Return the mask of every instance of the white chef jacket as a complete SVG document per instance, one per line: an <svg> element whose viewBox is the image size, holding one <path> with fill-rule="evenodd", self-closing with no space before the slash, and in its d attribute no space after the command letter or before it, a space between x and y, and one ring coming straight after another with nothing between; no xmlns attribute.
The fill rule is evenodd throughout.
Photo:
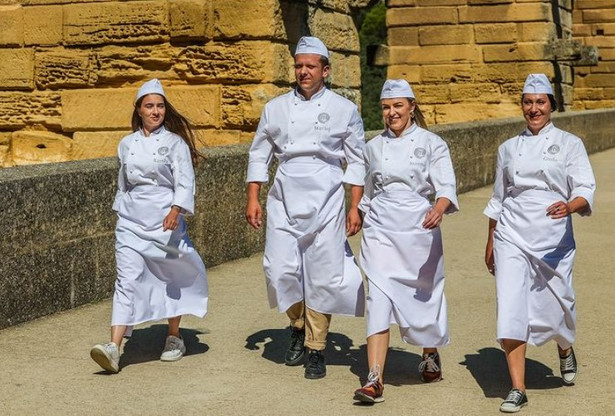
<svg viewBox="0 0 615 416"><path fill-rule="evenodd" d="M499 148L494 182L493 195L484 211L485 215L498 221L502 207L502 201L513 191L517 192L527 189L549 190L559 194L566 200L570 201L577 197L583 197L589 204L588 209L579 215L590 215L592 210L595 187L595 181L592 169L582 139L572 134L558 129L550 121L535 137L527 128L523 133L504 142Z"/></svg>
<svg viewBox="0 0 615 416"><path fill-rule="evenodd" d="M574 260L576 249L573 233L571 216L555 220L546 214L547 207L558 201L569 201L577 197L583 197L590 205L581 215L590 215L592 210L595 180L583 143L578 137L558 129L550 122L535 136L527 129L519 136L509 139L499 147L493 195L484 211L485 215L497 221L494 237L495 278L497 301L497 340L508 339L520 340L535 345L541 345L553 339L564 350L574 343L576 332L576 304L572 281Z"/></svg>
<svg viewBox="0 0 615 416"><path fill-rule="evenodd" d="M274 155L278 160L287 160L294 157L305 156L348 163L343 179L345 183L362 186L364 179L364 169L362 152L364 144L364 133L362 121L356 106L350 101L324 87L310 99L315 105L307 108L300 103L307 101L296 89L273 99L267 103L263 111L250 151L248 172L246 182L268 182L268 168Z"/></svg>
<svg viewBox="0 0 615 416"><path fill-rule="evenodd" d="M303 301L309 309L328 314L362 315L364 306L363 282L345 237L344 182L362 187L364 179L364 165L362 155L364 143L363 125L356 106L341 96L324 88L307 100L295 90L273 99L266 104L250 150L247 182L268 182L268 167L274 156L281 162L268 195L266 242L263 262L270 306L283 312L299 301ZM347 163L346 171L342 170L343 161Z"/></svg>
<svg viewBox="0 0 615 416"><path fill-rule="evenodd" d="M207 311L208 293L206 269L188 236L184 215L180 215L178 227L174 230L163 231L162 223L174 204L181 207L184 213L192 214L194 210L194 173L188 146L181 137L161 127L146 137L139 130L123 138L118 147L119 170L117 191L113 206L118 216L116 228L116 250L117 276L113 301L112 325L134 325L148 321L170 318L187 314L203 317Z"/></svg>
<svg viewBox="0 0 615 416"><path fill-rule="evenodd" d="M369 208L369 201L385 190L406 190L413 191L426 198L434 194L436 199L444 197L452 202L446 213L453 213L459 210L456 192L456 180L447 144L439 136L420 127L416 124L413 124L397 138L394 133L388 130L368 142L364 151L364 157L368 169L363 198L360 207L363 212L367 212Z"/></svg>

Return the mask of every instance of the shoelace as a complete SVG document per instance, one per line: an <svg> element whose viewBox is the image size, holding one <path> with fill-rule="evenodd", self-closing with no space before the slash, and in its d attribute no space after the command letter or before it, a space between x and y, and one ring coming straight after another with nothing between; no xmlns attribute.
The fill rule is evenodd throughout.
<svg viewBox="0 0 615 416"><path fill-rule="evenodd" d="M574 371L576 370L576 361L572 352L572 350L569 355L566 357L560 357L560 368L561 372Z"/></svg>
<svg viewBox="0 0 615 416"><path fill-rule="evenodd" d="M419 365L418 369L420 373L421 372L425 371L426 368L428 372L438 372L441 370L435 361L436 354L428 354Z"/></svg>
<svg viewBox="0 0 615 416"><path fill-rule="evenodd" d="M518 403L521 399L523 395L523 394L520 390L514 389L509 392L509 393L505 401L505 402Z"/></svg>

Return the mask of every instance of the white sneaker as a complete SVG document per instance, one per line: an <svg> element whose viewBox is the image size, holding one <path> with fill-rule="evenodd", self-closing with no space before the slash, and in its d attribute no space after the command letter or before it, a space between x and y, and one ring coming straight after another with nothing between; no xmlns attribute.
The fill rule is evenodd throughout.
<svg viewBox="0 0 615 416"><path fill-rule="evenodd" d="M186 352L186 349L182 338L170 335L166 339L165 346L160 358L160 360L169 362L176 361L180 360Z"/></svg>
<svg viewBox="0 0 615 416"><path fill-rule="evenodd" d="M115 373L119 373L119 350L117 346L114 342L110 342L105 344L98 344L93 347L90 352L90 355L93 360L104 369L110 372Z"/></svg>
<svg viewBox="0 0 615 416"><path fill-rule="evenodd" d="M570 347L570 353L565 357L559 357L560 361L560 370L562 379L565 385L574 385L578 372L578 367L574 351L572 347Z"/></svg>

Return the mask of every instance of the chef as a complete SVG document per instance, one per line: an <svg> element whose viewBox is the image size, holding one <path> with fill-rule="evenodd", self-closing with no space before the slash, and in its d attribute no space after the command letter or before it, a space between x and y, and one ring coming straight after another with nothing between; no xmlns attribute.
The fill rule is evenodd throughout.
<svg viewBox="0 0 615 416"><path fill-rule="evenodd" d="M137 93L132 120L133 133L123 138L118 147L118 160L119 164L118 187L113 207L117 214L116 237L116 254L117 272L111 322L111 342L93 346L90 356L105 370L115 373L119 372L119 352L123 336L129 334L133 325L155 320L168 319L168 334L161 357L161 361L177 361L185 354L185 346L178 330L182 315L189 314L202 317L206 314L208 301L208 286L205 266L188 237L184 216L194 214L195 177L193 167L198 155L190 125L168 102L161 84L156 78L143 84Z"/></svg>
<svg viewBox="0 0 615 416"><path fill-rule="evenodd" d="M261 184L268 182L268 168L274 156L280 162L267 199L267 221L264 266L269 304L290 317L291 341L284 360L287 365L303 364L306 346L309 354L305 369L305 378L318 379L327 375L324 353L331 314L362 315L364 305L362 279L344 234L353 235L359 231L362 221L357 207L362 195L364 176L362 153L364 142L363 126L356 105L325 87L325 80L330 71L328 50L317 37L301 37L294 55L294 68L297 85L296 89L271 100L265 105L249 154L246 219L256 230L262 225L262 212L258 197ZM344 205L344 182L351 187L351 201L346 221Z"/></svg>
<svg viewBox="0 0 615 416"><path fill-rule="evenodd" d="M572 346L575 340L576 326L575 297L572 284L572 273L575 250L571 214L590 215L592 210L595 180L582 140L574 135L556 128L551 121L551 113L556 107L552 88L545 74L530 74L527 78L522 92L521 107L528 126L521 134L506 141L499 147L495 175L493 194L484 212L489 218L489 228L485 259L489 272L495 275L497 302L497 338L505 352L513 388L499 409L504 412L517 412L528 403L525 391L525 356L527 343L539 346L553 339L557 344L563 384L574 384L577 372L577 363Z"/></svg>
<svg viewBox="0 0 615 416"><path fill-rule="evenodd" d="M403 80L386 80L381 93L381 108L386 130L368 142L364 150L366 168L365 191L359 209L365 213L361 249L361 265L368 279L367 316L367 348L370 371L367 384L355 392L355 400L373 403L383 401L383 372L390 339L390 323L398 324L403 341L423 347L423 359L418 368L423 382L435 382L441 379L441 365L437 348L449 343L446 300L444 294L443 252L440 225L444 215L456 212L458 208L455 176L447 144L438 136L426 130L424 119L408 81Z"/></svg>

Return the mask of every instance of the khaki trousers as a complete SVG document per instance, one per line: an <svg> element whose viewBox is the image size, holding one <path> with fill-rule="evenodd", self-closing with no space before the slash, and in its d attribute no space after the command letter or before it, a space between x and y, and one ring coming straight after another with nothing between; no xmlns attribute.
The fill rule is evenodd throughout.
<svg viewBox="0 0 615 416"><path fill-rule="evenodd" d="M302 301L290 307L286 312L290 320L290 324L293 329L301 330L305 328L305 346L310 349L321 351L325 349L327 336L331 319L331 314L324 314L305 307L304 302Z"/></svg>

